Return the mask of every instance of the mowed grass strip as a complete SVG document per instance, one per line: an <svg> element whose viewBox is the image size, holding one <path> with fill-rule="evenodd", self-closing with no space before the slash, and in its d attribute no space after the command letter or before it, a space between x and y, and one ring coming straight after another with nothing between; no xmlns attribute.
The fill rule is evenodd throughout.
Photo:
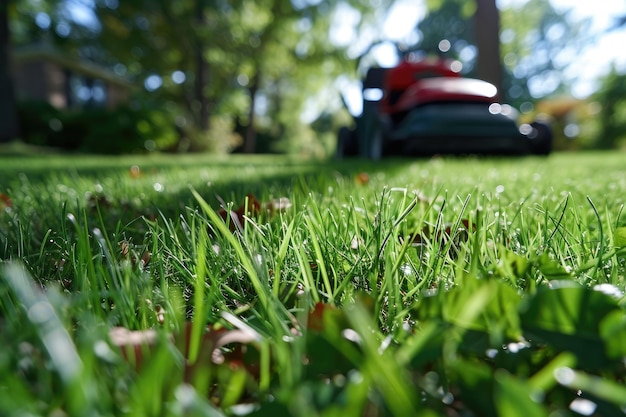
<svg viewBox="0 0 626 417"><path fill-rule="evenodd" d="M626 184L621 153L558 153L546 158L463 158L397 159L381 161L320 161L274 156L128 156L116 158L87 156L0 157L0 332L7 345L0 357L0 414L5 415L464 415L548 415L553 412L610 415L623 412L626 345L624 264L626 223L622 213Z"/></svg>

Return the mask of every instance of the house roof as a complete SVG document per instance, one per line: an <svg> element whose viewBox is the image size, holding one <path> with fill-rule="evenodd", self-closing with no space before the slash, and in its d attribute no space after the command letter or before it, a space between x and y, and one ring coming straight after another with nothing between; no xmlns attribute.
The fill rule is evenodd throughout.
<svg viewBox="0 0 626 417"><path fill-rule="evenodd" d="M112 84L127 87L134 85L127 79L118 75L107 68L90 61L76 57L63 53L51 46L47 45L30 45L32 46L17 47L12 50L12 59L14 63L18 63L42 60L52 62L79 74L93 78L102 80Z"/></svg>

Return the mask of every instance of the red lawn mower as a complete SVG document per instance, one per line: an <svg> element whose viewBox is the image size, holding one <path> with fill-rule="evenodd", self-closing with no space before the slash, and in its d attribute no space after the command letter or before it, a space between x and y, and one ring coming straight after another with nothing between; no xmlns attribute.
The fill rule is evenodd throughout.
<svg viewBox="0 0 626 417"><path fill-rule="evenodd" d="M498 103L498 92L495 86L485 81L462 77L456 69L454 61L438 58L426 58L415 61L404 60L394 68L369 68L363 83L363 114L356 118L355 128L344 127L339 130L337 157L358 156L376 159L390 155L475 154L505 154L518 155L529 154L548 155L552 149L552 132L547 124L540 122L518 125L516 120L517 112L509 106Z"/></svg>

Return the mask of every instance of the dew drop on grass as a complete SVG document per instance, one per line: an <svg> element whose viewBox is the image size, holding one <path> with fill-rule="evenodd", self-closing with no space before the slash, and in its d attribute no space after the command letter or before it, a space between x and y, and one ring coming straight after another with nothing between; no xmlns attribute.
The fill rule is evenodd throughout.
<svg viewBox="0 0 626 417"><path fill-rule="evenodd" d="M378 349L378 354L381 355L383 354L386 349L390 346L392 341L392 337L390 335L386 337L381 344Z"/></svg>
<svg viewBox="0 0 626 417"><path fill-rule="evenodd" d="M348 372L348 378L351 383L355 384L359 384L363 382L364 380L363 375L358 371L354 369Z"/></svg>
<svg viewBox="0 0 626 417"><path fill-rule="evenodd" d="M55 315L51 305L47 302L40 301L32 305L27 314L30 321L36 324L41 324L47 322L52 315Z"/></svg>
<svg viewBox="0 0 626 417"><path fill-rule="evenodd" d="M154 190L158 192L162 192L164 190L164 186L161 183L155 182L153 185Z"/></svg>
<svg viewBox="0 0 626 417"><path fill-rule="evenodd" d="M545 397L545 393L544 393L541 391L536 391L534 390L529 393L531 399L537 403L541 403L544 401Z"/></svg>
<svg viewBox="0 0 626 417"><path fill-rule="evenodd" d="M102 340L98 340L94 345L94 352L97 357L106 361L113 363L117 357L115 353L106 342Z"/></svg>
<svg viewBox="0 0 626 417"><path fill-rule="evenodd" d="M441 401L445 404L448 405L449 405L453 403L454 401L454 397L452 393L448 392L442 397Z"/></svg>
<svg viewBox="0 0 626 417"><path fill-rule="evenodd" d="M621 298L624 294L619 288L614 285L606 283L602 284L594 285L593 289L606 295L612 296L617 298Z"/></svg>
<svg viewBox="0 0 626 417"><path fill-rule="evenodd" d="M430 297L435 296L438 294L438 290L435 288L430 288L423 291L423 296L426 297Z"/></svg>
<svg viewBox="0 0 626 417"><path fill-rule="evenodd" d="M428 371L424 376L424 381L432 386L437 385L439 381L439 377L438 373L433 371Z"/></svg>
<svg viewBox="0 0 626 417"><path fill-rule="evenodd" d="M237 416L246 416L250 414L254 411L255 411L257 407L256 404L252 403L244 403L240 404L237 404L233 405L228 408L229 414L231 414Z"/></svg>
<svg viewBox="0 0 626 417"><path fill-rule="evenodd" d="M338 375L333 376L333 382L335 386L339 387L343 387L345 384L346 380L345 376L341 374L336 374Z"/></svg>
<svg viewBox="0 0 626 417"><path fill-rule="evenodd" d="M575 376L575 372L571 368L565 367L558 367L554 372L555 379L562 385L568 385L574 382Z"/></svg>
<svg viewBox="0 0 626 417"><path fill-rule="evenodd" d="M342 332L342 336L346 339L352 342L357 344L361 344L361 340L362 341L360 336L355 330L351 329L344 329Z"/></svg>
<svg viewBox="0 0 626 417"><path fill-rule="evenodd" d="M196 395L194 388L190 385L186 384L182 384L176 388L175 393L175 397L184 409L185 409L193 405Z"/></svg>
<svg viewBox="0 0 626 417"><path fill-rule="evenodd" d="M597 404L587 399L581 398L576 398L571 402L569 406L570 410L582 415L587 416L593 415L597 407Z"/></svg>
<svg viewBox="0 0 626 417"><path fill-rule="evenodd" d="M498 350L496 349L487 349L486 352L485 351L487 357L492 359L496 357L498 353Z"/></svg>

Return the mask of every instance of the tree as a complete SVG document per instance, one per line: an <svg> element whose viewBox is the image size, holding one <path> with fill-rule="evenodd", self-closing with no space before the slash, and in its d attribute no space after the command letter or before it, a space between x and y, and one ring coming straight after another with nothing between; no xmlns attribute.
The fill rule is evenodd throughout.
<svg viewBox="0 0 626 417"><path fill-rule="evenodd" d="M472 8L468 8L468 3L462 0L450 0L442 3L428 13L423 20L418 23L416 29L420 36L420 41L409 50L418 51L431 55L437 54L455 59L463 60L465 73L473 72L475 68L476 43L474 33L474 21L468 17L474 12ZM468 60L467 56L472 56Z"/></svg>
<svg viewBox="0 0 626 417"><path fill-rule="evenodd" d="M502 67L499 42L500 22L499 12L495 0L477 0L473 2L458 0L439 1L429 0L431 11L427 17L419 23L417 29L421 34L421 41L417 47L429 53L437 53L464 59L465 73L472 73L478 78L486 80L498 87L498 91L502 91ZM439 43L444 40L448 42L443 45Z"/></svg>
<svg viewBox="0 0 626 417"><path fill-rule="evenodd" d="M264 98L271 99L272 103L266 110L266 120L278 121L280 133L284 133L290 124L298 124L299 114L306 102L308 90L312 96L315 91L332 84L333 80L342 73L349 61L343 48L332 44L328 38L330 29L332 8L313 2L304 2L297 8L291 0L267 0L263 2L252 3L244 0L236 7L231 20L231 27L238 26L243 35L238 36L231 41L239 57L240 73L244 75L250 105L247 115L243 150L250 153L255 149L257 96L262 94ZM289 117L279 113L286 111L297 117ZM287 106L281 105L288 100L292 102Z"/></svg>
<svg viewBox="0 0 626 417"><path fill-rule="evenodd" d="M533 0L498 11L493 0L477 0L474 4L458 0L439 1L428 0L432 8L427 16L415 29L421 34L420 41L411 49L432 52L437 51L445 56L461 60L466 74L487 80L495 84L500 80L502 100L518 108L526 108L540 96L568 91L568 82L560 72L571 63L567 58L575 55L575 51L581 48L586 21L574 23L569 21L567 13L558 13L547 0ZM443 39L450 41L450 48L445 52L438 51L438 44ZM532 96L531 89L538 97Z"/></svg>
<svg viewBox="0 0 626 417"><path fill-rule="evenodd" d="M336 78L352 66L346 52L348 45L335 45L329 39L330 27L336 8L347 3L341 0L322 2L315 0L261 0L254 2L243 0L181 0L174 2L166 0L147 1L143 0L95 0L84 4L93 4L94 21L87 24L69 21L62 22L72 26L70 36L56 36L52 27L65 16L61 11L64 1L53 6L38 3L53 22L44 29L33 23L42 10L37 10L29 0L19 0L27 14L16 16L23 39L33 39L43 34L63 50L70 50L82 58L95 61L134 81L138 88L134 92L134 104L144 105L148 103L166 108L181 130L183 137L200 139L231 136L231 128L237 120L245 140L244 151L254 152L256 132L262 130L275 137L307 129L300 115L309 101L321 91L331 88ZM349 5L359 13L361 24L376 13L369 0L352 0ZM384 7L393 0L382 0L379 7Z"/></svg>
<svg viewBox="0 0 626 417"><path fill-rule="evenodd" d="M329 86L349 66L344 46L333 45L329 40L329 29L334 10L341 1L323 2L304 0L265 0L254 2L243 0L225 0L209 2L204 0L154 1L127 0L113 5L111 1L96 1L96 12L103 28L91 42L101 53L101 59L123 64L129 76L144 80L148 77L160 77L162 84L148 95L166 102L178 112L186 112L178 119L187 121L185 129L210 130L210 120L215 117L236 119L243 126L244 152L255 151L256 132L261 125L278 133L294 124L302 124L298 117L304 103L319 85ZM360 0L351 2L363 17L374 12L368 0ZM174 82L167 79L173 73L184 74L184 81ZM294 117L277 113L292 113Z"/></svg>
<svg viewBox="0 0 626 417"><path fill-rule="evenodd" d="M194 38L195 49L194 53L195 57L195 65L194 100L199 103L197 119L200 130L205 131L209 130L210 126L210 111L208 98L204 92L204 87L209 83L210 71L210 67L205 57L205 39L201 35ZM206 26L207 21L205 13L205 5L203 0L195 0L195 17L198 30L203 30Z"/></svg>
<svg viewBox="0 0 626 417"><path fill-rule="evenodd" d="M504 90L509 102L519 107L526 103L532 102L541 97L558 94L567 94L571 81L563 76L564 69L569 65L575 64L572 60L590 39L587 37L589 21L585 20L574 22L570 21L567 12L562 13L557 11L548 0L530 0L525 3L501 11L502 33L501 51L504 64Z"/></svg>
<svg viewBox="0 0 626 417"><path fill-rule="evenodd" d="M176 2L161 0L150 2L128 0L123 2L99 1L95 3L95 11L102 28L90 39L82 39L82 50L89 48L99 61L107 63L129 78L134 79L139 86L144 85L136 93L141 100L154 102L171 110L185 136L195 137L208 131L211 126L211 114L216 103L210 99L209 91L213 85L213 69L208 57L211 52L211 45L207 40L212 29L219 33L225 29L218 18L212 2L210 7L205 0L188 0Z"/></svg>
<svg viewBox="0 0 626 417"><path fill-rule="evenodd" d="M483 79L492 83L497 87L499 92L503 92L502 85L502 67L500 51L500 18L498 9L495 0L476 0L476 10L474 14L474 28L477 50L478 48L477 65L477 74L478 78Z"/></svg>
<svg viewBox="0 0 626 417"><path fill-rule="evenodd" d="M8 18L9 12L9 0L0 0L0 143L9 141L18 137L18 125L15 95L11 78L9 56L10 43Z"/></svg>
<svg viewBox="0 0 626 417"><path fill-rule="evenodd" d="M602 108L598 116L599 127L597 135L594 142L595 146L600 149L614 149L626 140L626 75L618 73L613 65L609 73L603 78L600 90L595 94L595 98Z"/></svg>
<svg viewBox="0 0 626 417"><path fill-rule="evenodd" d="M477 0L470 2L459 0L427 0L430 12L423 21L419 23L417 29L422 34L422 39L417 47L430 52L445 53L459 59L463 49L467 48L465 55L466 73L472 72L478 78L491 82L501 91L502 81L502 67L499 43L500 21L499 11L494 0ZM442 49L441 40L449 41ZM468 51L471 58L467 59Z"/></svg>

